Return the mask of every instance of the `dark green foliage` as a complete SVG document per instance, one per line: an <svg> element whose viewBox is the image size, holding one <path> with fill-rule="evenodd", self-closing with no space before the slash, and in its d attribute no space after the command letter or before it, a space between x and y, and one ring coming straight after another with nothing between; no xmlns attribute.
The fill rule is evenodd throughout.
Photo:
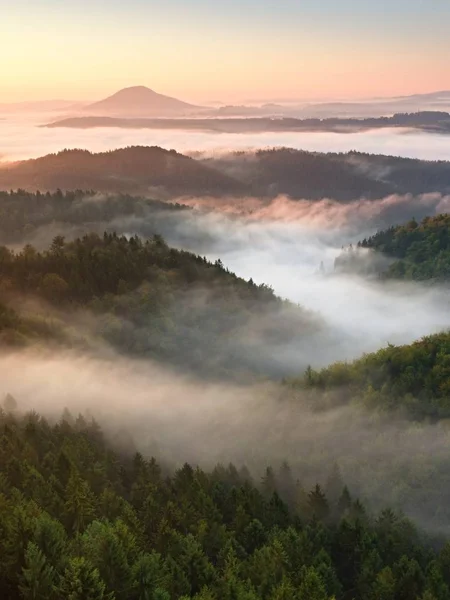
<svg viewBox="0 0 450 600"><path fill-rule="evenodd" d="M413 219L403 226L393 227L380 232L368 239L364 240L359 244L363 248L369 248L386 255L394 260L384 276L393 279L418 280L448 280L450 276L450 215L442 214L435 217L427 217L420 223Z"/></svg>
<svg viewBox="0 0 450 600"><path fill-rule="evenodd" d="M56 576L54 568L48 563L46 558L39 548L33 543L29 541L24 559L25 563L20 581L19 587L22 598L29 600L45 600L54 597L54 583Z"/></svg>
<svg viewBox="0 0 450 600"><path fill-rule="evenodd" d="M99 575L98 570L92 568L90 564L82 557L75 556L69 559L67 567L60 577L60 581L57 590L58 598L66 598L69 600L114 600L114 594L105 592L106 587Z"/></svg>
<svg viewBox="0 0 450 600"><path fill-rule="evenodd" d="M352 363L336 363L319 371L309 370L302 379L291 381L293 388L300 387L310 392L319 391L326 397L327 406L351 401L359 403L376 410L403 411L414 418L420 419L431 417L435 419L450 417L450 333L442 333L426 337L412 344L398 347L391 345L376 352L366 355Z"/></svg>
<svg viewBox="0 0 450 600"><path fill-rule="evenodd" d="M9 345L37 338L51 340L55 343L86 348L97 338L108 342L122 352L174 363L210 376L234 375L238 377L256 373L265 376L279 375L281 367L273 364L272 349L319 330L318 320L302 309L278 298L269 286L245 281L227 270L219 260L212 264L200 256L168 247L161 236L156 235L150 240L105 233L102 238L92 233L67 244L61 236L55 237L49 249L41 253L28 245L18 254L0 247L0 298L4 297L4 305L0 304L0 340ZM66 322L68 311L89 311L95 318L72 327ZM22 307L16 299L31 296L42 299L53 307L51 311L39 305L32 311ZM8 301L18 307L17 312L7 307Z"/></svg>
<svg viewBox="0 0 450 600"><path fill-rule="evenodd" d="M33 193L20 189L10 192L0 191L0 241L4 244L17 244L34 243L45 246L48 240L59 232L66 232L74 237L90 231L103 232L108 224L114 220L118 228L121 224L125 231L129 231L130 219L139 227L143 234L150 236L157 232L166 232L173 226L174 218L189 211L189 207L145 198L114 193L107 195L79 189L63 193L59 190L53 193ZM62 239L59 234L56 239ZM2 259L0 254L0 264Z"/></svg>
<svg viewBox="0 0 450 600"><path fill-rule="evenodd" d="M329 511L327 497L318 485L309 493L305 506L289 510L277 494L288 484L288 492L292 484L289 466L284 464L277 479L269 467L259 488L255 488L244 471L242 477L233 465L208 473L187 464L173 474L163 477L155 460L114 454L96 425L81 417L74 419L66 410L62 421L51 424L38 415L21 417L16 408L14 413L0 412L0 449L8 440L10 451L0 453L0 569L0 598L7 600L25 599L116 600L323 600L356 598L362 600L445 600L448 596L448 568L450 552L447 545L438 554L394 513L388 509L377 517L369 516L359 502L352 502L345 487L339 505L344 518ZM330 487L335 497L342 483L336 467L330 475ZM106 474L102 484L98 483L98 468ZM34 455L46 460L31 460Z"/></svg>

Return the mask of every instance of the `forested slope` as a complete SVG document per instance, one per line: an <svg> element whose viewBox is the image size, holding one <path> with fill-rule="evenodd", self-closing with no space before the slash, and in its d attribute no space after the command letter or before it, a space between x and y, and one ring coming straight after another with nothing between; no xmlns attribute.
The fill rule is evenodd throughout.
<svg viewBox="0 0 450 600"><path fill-rule="evenodd" d="M318 403L328 407L350 402L360 403L372 409L378 410L399 411L419 419L427 417L437 419L450 417L450 332L443 333L426 337L410 345L400 346L389 345L374 353L368 354L351 363L338 362L324 369L316 371L308 368L304 376L289 383L295 387L321 393L316 395Z"/></svg>
<svg viewBox="0 0 450 600"><path fill-rule="evenodd" d="M0 244L9 245L23 245L30 240L46 248L55 235L68 232L74 238L91 231L104 232L107 227L114 227L123 231L134 226L143 229L152 235L156 232L163 234L173 228L174 218L190 208L180 204L164 202L143 197L114 193L106 194L78 189L73 191L40 192L33 193L20 189L16 191L0 192Z"/></svg>
<svg viewBox="0 0 450 600"><path fill-rule="evenodd" d="M256 195L265 194L271 195L286 194L294 198L318 200L328 198L344 201L358 200L362 197L369 199L380 198L393 194L421 194L429 192L439 192L445 194L450 191L450 162L417 160L391 156L369 154L360 152L336 153L309 152L288 148L275 148L246 152L240 151L206 158L203 163L238 179L251 186L252 193Z"/></svg>
<svg viewBox="0 0 450 600"><path fill-rule="evenodd" d="M133 146L107 152L95 153L80 149L66 150L36 159L3 165L0 169L0 188L4 189L53 190L93 189L104 192L146 194L158 193L162 197L179 195L202 194L242 193L246 191L246 187L236 180L173 150L168 151L159 147Z"/></svg>
<svg viewBox="0 0 450 600"><path fill-rule="evenodd" d="M450 276L450 215L442 214L435 217L426 217L422 222L418 223L413 219L404 225L390 228L362 241L360 247L377 251L393 259L393 263L386 273L386 277L398 279L421 280L435 279L440 280L448 280Z"/></svg>
<svg viewBox="0 0 450 600"><path fill-rule="evenodd" d="M450 592L450 545L435 552L408 521L389 510L373 516L367 513L361 503L352 499L347 489L336 478L328 499L318 484L307 494L294 482L287 463L277 474L269 467L259 485L253 482L247 470L218 466L210 473L186 464L175 472L162 471L155 459L145 459L139 454L117 454L105 440L97 423L81 417L75 419L66 411L60 421L53 423L35 413L20 416L14 398L8 397L0 414L0 596L6 600L43 598L81 600L227 600L350 600L447 600Z"/></svg>
<svg viewBox="0 0 450 600"><path fill-rule="evenodd" d="M141 194L160 199L191 195L219 197L225 196L242 197L248 196L269 197L285 194L295 199L319 200L327 197L343 202L358 200L362 197L369 199L377 199L393 194L450 193L450 163L445 161L427 161L355 152L343 153L323 153L284 148L231 152L211 156L198 153L193 158L157 147L135 146L102 153L92 153L85 150L67 150L36 159L1 165L0 171L0 189L23 188L30 191L43 190L56 190L93 189L102 192Z"/></svg>
<svg viewBox="0 0 450 600"><path fill-rule="evenodd" d="M138 237L128 237L105 233L103 237L91 234L67 243L57 235L48 251L39 252L29 244L19 253L0 246L0 293L4 303L1 335L3 339L16 344L27 343L27 331L34 334L39 327L55 332L55 338L65 339L75 329L77 344L84 335L87 346L94 339L106 341L124 353L162 360L209 375L252 373L274 375L281 365L274 365L273 354L277 348L309 336L320 329L319 319L306 311L277 297L270 287L241 279L224 268L220 260L212 264L202 257L168 247L160 235L144 242ZM77 317L85 310L93 317L87 321ZM42 301L28 308L30 298Z"/></svg>

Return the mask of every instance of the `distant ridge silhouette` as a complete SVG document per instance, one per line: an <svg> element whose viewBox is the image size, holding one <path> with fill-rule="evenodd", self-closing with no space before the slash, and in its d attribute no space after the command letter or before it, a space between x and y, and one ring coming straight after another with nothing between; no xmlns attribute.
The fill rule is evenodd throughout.
<svg viewBox="0 0 450 600"><path fill-rule="evenodd" d="M84 112L97 115L144 116L182 116L187 115L202 109L202 107L187 103L172 97L160 94L144 86L135 86L122 89L110 96L97 102L88 105L84 107Z"/></svg>

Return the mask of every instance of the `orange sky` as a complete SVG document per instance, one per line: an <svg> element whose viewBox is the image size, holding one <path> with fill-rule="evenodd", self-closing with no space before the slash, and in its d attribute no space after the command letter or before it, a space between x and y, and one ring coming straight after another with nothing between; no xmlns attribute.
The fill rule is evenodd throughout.
<svg viewBox="0 0 450 600"><path fill-rule="evenodd" d="M0 55L8 58L0 63L0 102L8 102L54 98L95 100L128 85L146 85L158 91L192 101L219 100L225 102L254 99L388 96L450 88L450 37L446 32L450 4L436 0L424 4L421 0L393 0L380 11L366 0L323 1L322 13L312 1L281 0L277 2L246 0L228 0L228 8L215 9L204 0L192 0L191 4L178 0L167 0L162 8L160 2L134 0L124 3L113 0L73 1L39 0L33 4L20 0L0 0L10 8L1 16ZM348 11L326 11L326 5L334 6L338 4Z"/></svg>

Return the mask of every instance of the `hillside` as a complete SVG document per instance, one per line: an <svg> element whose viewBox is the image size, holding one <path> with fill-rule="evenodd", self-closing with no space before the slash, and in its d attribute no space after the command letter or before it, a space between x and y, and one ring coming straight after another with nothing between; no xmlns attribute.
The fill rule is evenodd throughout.
<svg viewBox="0 0 450 600"><path fill-rule="evenodd" d="M140 234L148 237L158 232L165 236L173 231L177 224L190 208L179 204L159 201L138 196L98 193L91 191L77 190L64 193L60 191L42 193L38 192L34 193L19 190L15 192L0 192L0 244L18 246L22 246L29 243L41 250L46 249L55 235L63 235L72 239L91 232L102 233L106 230L113 230L119 233L128 233L130 228Z"/></svg>
<svg viewBox="0 0 450 600"><path fill-rule="evenodd" d="M295 198L319 199L330 198L342 201L350 201L362 197L369 198L378 198L393 194L440 192L444 194L450 192L450 162L442 161L434 162L355 152L343 153L315 153L285 148L280 148L246 152L236 152L204 159L203 163L237 178L251 186L253 193L287 194Z"/></svg>
<svg viewBox="0 0 450 600"><path fill-rule="evenodd" d="M82 150L66 150L37 159L8 164L0 168L0 189L20 188L29 190L84 189L92 189L105 192L148 194L154 191L154 196L171 196L197 194L239 193L245 190L245 186L231 177L172 150L168 151L157 147L142 147L136 146L97 154Z"/></svg>
<svg viewBox="0 0 450 600"><path fill-rule="evenodd" d="M48 329L54 332L55 343L67 345L73 333L73 342L88 349L101 343L110 345L125 354L151 358L211 377L281 376L287 367L277 360L277 354L294 342L307 348L314 342L314 335L322 329L317 317L275 296L270 287L243 280L224 268L221 262L211 263L199 256L170 248L159 235L148 241L105 233L102 238L92 233L67 244L61 236L56 236L48 250L39 253L29 245L16 254L4 247L0 247L0 297L3 301L0 334L5 345L26 345L35 340L40 325L48 338ZM35 305L28 307L27 299L41 300Z"/></svg>
<svg viewBox="0 0 450 600"><path fill-rule="evenodd" d="M112 115L123 116L185 116L201 109L201 107L184 102L175 98L160 94L144 86L136 86L125 88L102 100L88 105L83 108L84 112L95 115L114 116Z"/></svg>
<svg viewBox="0 0 450 600"><path fill-rule="evenodd" d="M442 161L432 162L358 153L334 154L313 153L285 148L261 150L254 152L235 152L206 158L199 152L191 158L171 150L154 147L135 146L97 154L82 150L67 150L36 159L2 165L0 169L0 189L53 190L94 189L98 191L149 195L154 198L166 198L191 195L230 196L250 195L268 197L285 194L295 199L313 199L331 198L343 202L349 202L363 197L368 199L381 198L391 194L419 194L433 192L450 193L450 162Z"/></svg>
<svg viewBox="0 0 450 600"><path fill-rule="evenodd" d="M446 281L450 279L450 215L442 214L435 217L426 217L419 223L413 219L404 225L390 228L362 241L359 246L364 249L369 249L390 258L392 263L383 275L388 278L414 280L435 280Z"/></svg>
<svg viewBox="0 0 450 600"><path fill-rule="evenodd" d="M294 483L287 463L279 472L269 467L260 485L255 484L245 468L219 466L208 472L187 464L173 472L164 471L156 460L131 451L115 451L97 423L80 415L75 420L66 409L60 421L49 420L36 413L21 415L13 398L8 397L0 414L0 468L2 473L0 515L0 595L6 600L24 598L114 600L276 600L346 600L350 598L414 600L445 600L449 593L449 545L436 552L415 529L411 522L388 509L371 518L360 501L353 499L339 478L334 478L333 494L327 497L319 484L307 492Z"/></svg>
<svg viewBox="0 0 450 600"><path fill-rule="evenodd" d="M450 333L445 332L424 338L410 345L400 346L390 345L374 353L368 354L351 363L336 363L324 369L316 371L309 368L301 378L289 382L294 387L312 392L319 405L321 401L316 393L320 392L325 406L340 405L352 402L377 410L399 411L418 419L430 418L437 419L450 419Z"/></svg>

